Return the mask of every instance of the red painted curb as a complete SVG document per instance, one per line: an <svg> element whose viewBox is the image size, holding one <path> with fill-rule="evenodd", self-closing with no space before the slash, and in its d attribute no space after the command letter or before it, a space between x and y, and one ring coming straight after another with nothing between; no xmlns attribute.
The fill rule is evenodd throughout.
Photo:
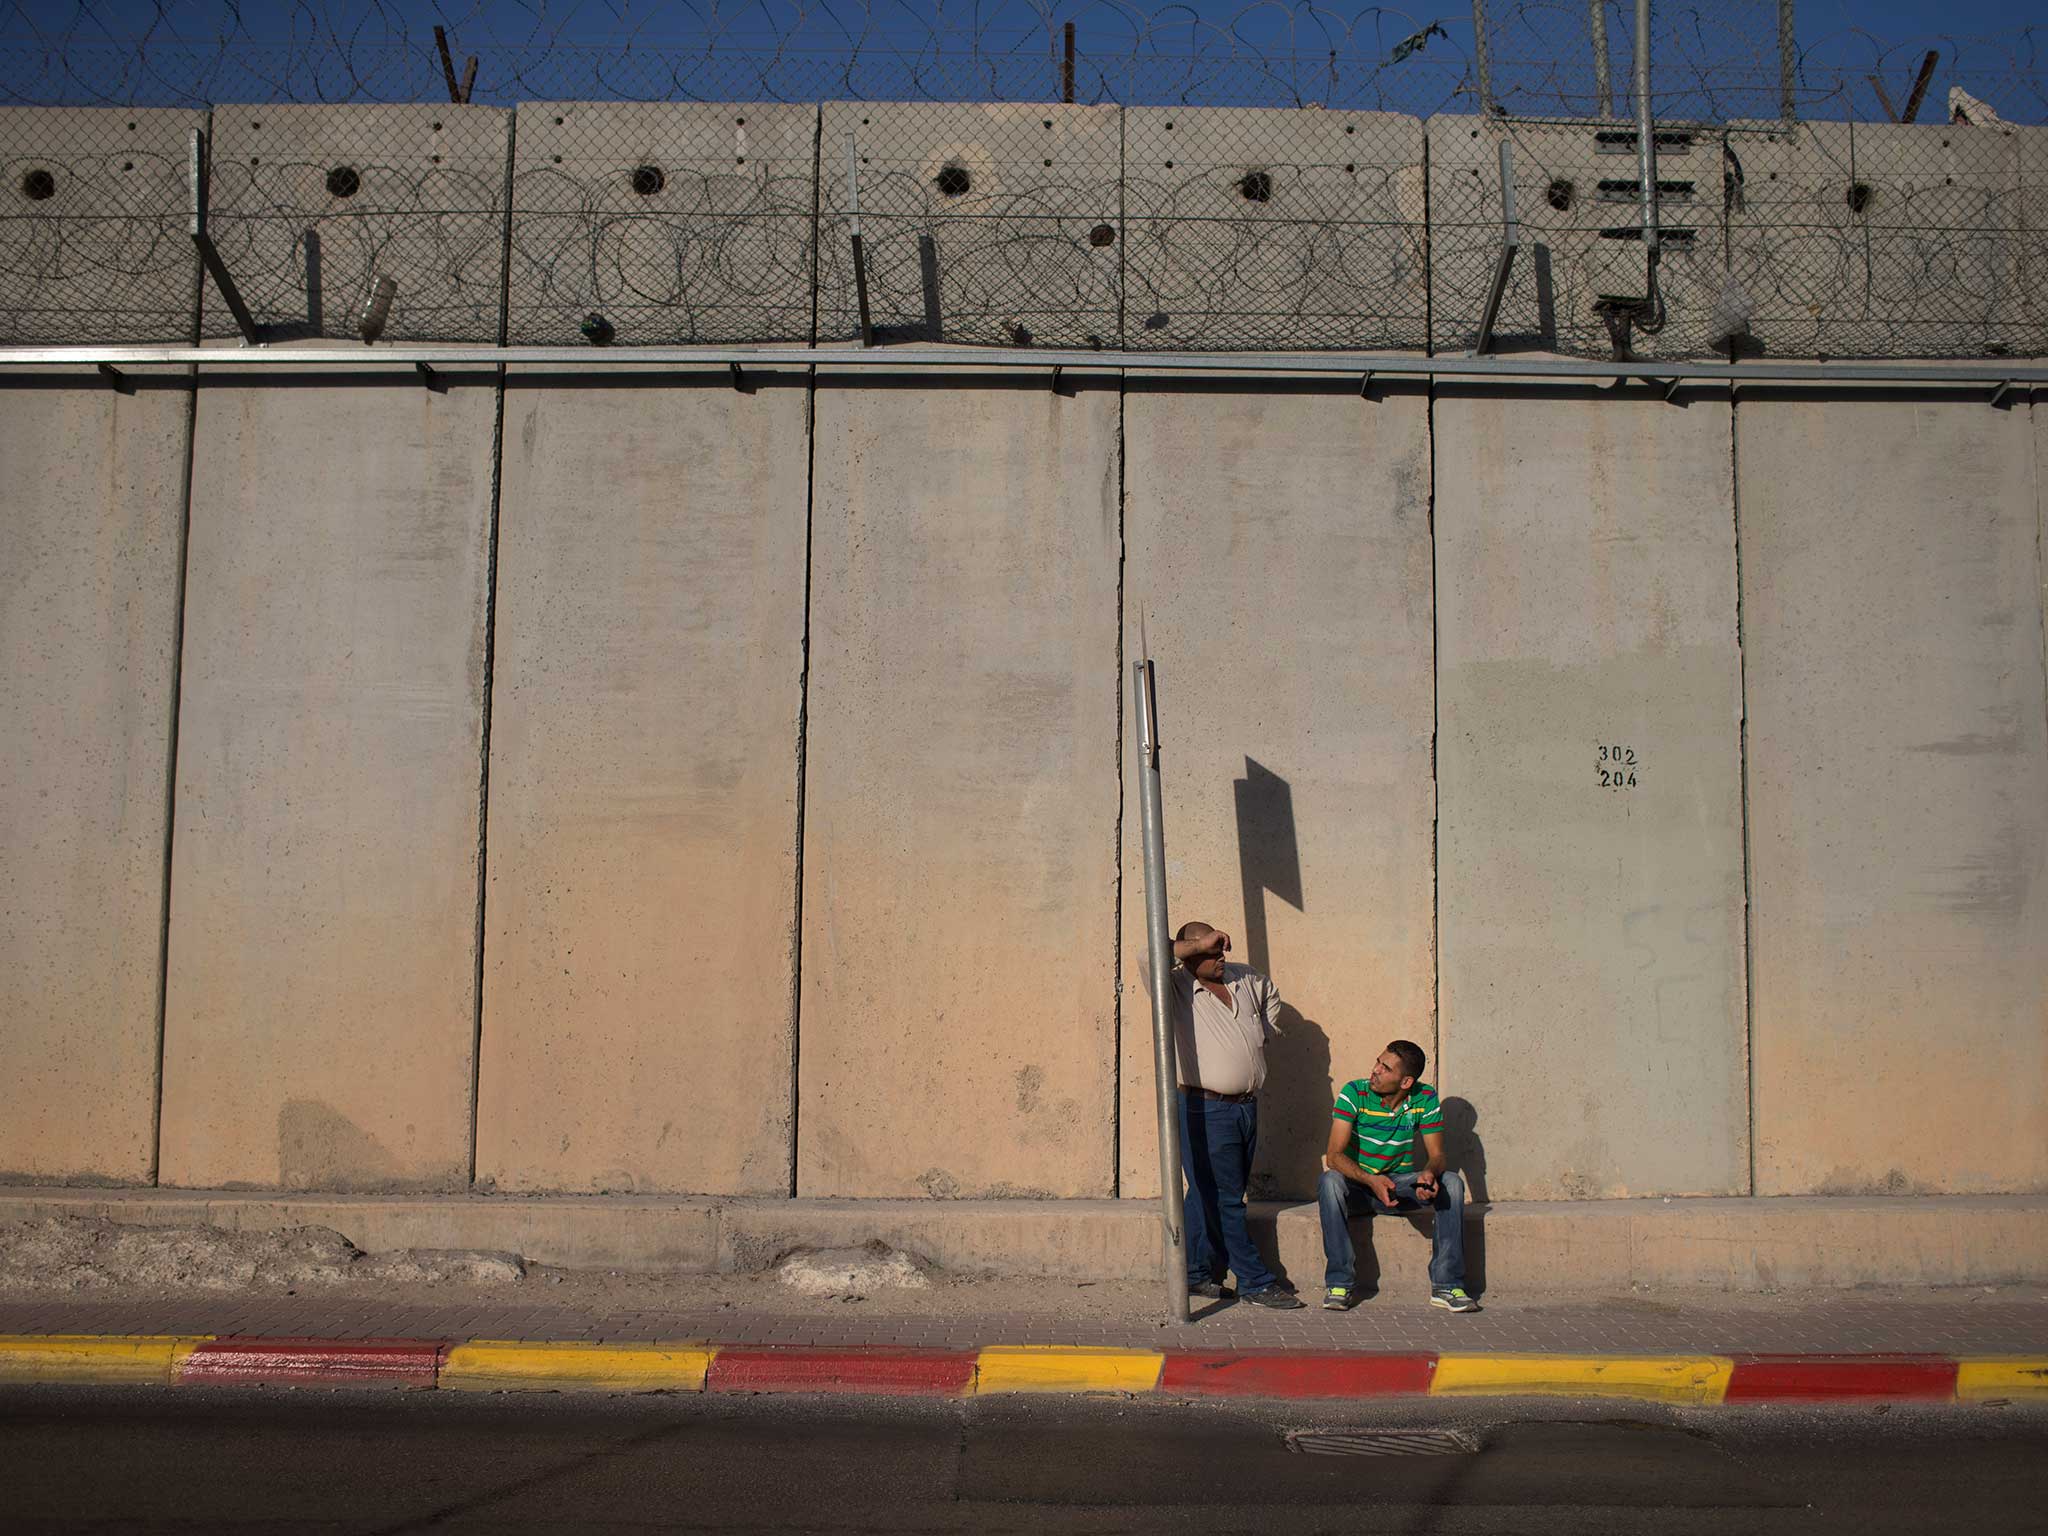
<svg viewBox="0 0 2048 1536"><path fill-rule="evenodd" d="M896 1347L810 1348L728 1347L718 1349L707 1372L705 1392L832 1392L895 1395L963 1395L973 1377L979 1352Z"/></svg>
<svg viewBox="0 0 2048 1536"><path fill-rule="evenodd" d="M1802 1401L1874 1399L1950 1401L1955 1397L1958 1364L1953 1358L1918 1355L1736 1355L1724 1402Z"/></svg>
<svg viewBox="0 0 2048 1536"><path fill-rule="evenodd" d="M1204 1396L1253 1396L1291 1398L1344 1398L1428 1394L1437 1357L1434 1352L1398 1353L1284 1352L1263 1353L1167 1351L1159 1389L1162 1393Z"/></svg>
<svg viewBox="0 0 2048 1536"><path fill-rule="evenodd" d="M428 1340L346 1340L228 1338L200 1344L185 1358L176 1378L178 1384L330 1383L435 1386L444 1343Z"/></svg>

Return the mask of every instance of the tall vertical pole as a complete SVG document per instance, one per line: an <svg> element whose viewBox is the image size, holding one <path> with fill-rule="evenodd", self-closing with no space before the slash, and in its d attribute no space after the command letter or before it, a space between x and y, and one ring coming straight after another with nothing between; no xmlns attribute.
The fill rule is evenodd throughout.
<svg viewBox="0 0 2048 1536"><path fill-rule="evenodd" d="M1653 272L1659 248L1657 169L1651 91L1651 0L1635 0L1634 88L1639 144L1639 172L1641 180L1641 209L1642 235Z"/></svg>
<svg viewBox="0 0 2048 1536"><path fill-rule="evenodd" d="M1155 1055L1160 1165L1160 1193L1168 1317L1177 1323L1188 1321L1188 1299L1182 1200L1179 1099L1171 1009L1172 940L1169 932L1162 817L1156 690L1153 663L1148 659L1133 664L1146 909Z"/></svg>
<svg viewBox="0 0 2048 1536"><path fill-rule="evenodd" d="M1064 47L1061 73L1062 103L1072 104L1074 100L1075 76L1075 50L1076 40L1075 23L1069 19L1064 25Z"/></svg>
<svg viewBox="0 0 2048 1536"><path fill-rule="evenodd" d="M1796 117L1795 98L1795 85L1797 50L1794 22L1794 0L1779 0L1779 42L1780 104L1782 121L1789 123Z"/></svg>
<svg viewBox="0 0 2048 1536"><path fill-rule="evenodd" d="M1594 68L1596 110L1599 117L1606 119L1613 117L1613 102L1610 73L1610 59L1606 9L1609 0L1590 0L1590 26Z"/></svg>
<svg viewBox="0 0 2048 1536"><path fill-rule="evenodd" d="M1490 61L1490 48L1485 0L1472 0L1474 35L1474 58L1481 114L1490 113L1496 110L1491 78Z"/></svg>

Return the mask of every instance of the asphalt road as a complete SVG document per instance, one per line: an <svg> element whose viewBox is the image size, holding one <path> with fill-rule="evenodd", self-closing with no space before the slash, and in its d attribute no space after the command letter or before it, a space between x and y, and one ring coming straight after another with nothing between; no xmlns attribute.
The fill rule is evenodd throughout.
<svg viewBox="0 0 2048 1536"><path fill-rule="evenodd" d="M28 1532L203 1530L352 1532L741 1530L1083 1532L1167 1529L1303 1533L1810 1533L2048 1532L2048 1409L1687 1410L1535 1400L1352 1407L1191 1405L1150 1400L994 1399L969 1402L519 1395L258 1389L124 1389L44 1387L0 1388L0 1531ZM1288 1433L1307 1430L1331 1436L1314 1452L1290 1447Z"/></svg>

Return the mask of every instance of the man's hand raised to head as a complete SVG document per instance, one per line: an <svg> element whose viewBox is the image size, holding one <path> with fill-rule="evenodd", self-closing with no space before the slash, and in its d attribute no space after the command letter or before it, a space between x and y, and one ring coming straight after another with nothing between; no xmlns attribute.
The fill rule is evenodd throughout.
<svg viewBox="0 0 2048 1536"><path fill-rule="evenodd" d="M1185 963L1231 952L1231 941L1228 935L1220 930L1208 929L1174 941L1174 957L1177 962Z"/></svg>

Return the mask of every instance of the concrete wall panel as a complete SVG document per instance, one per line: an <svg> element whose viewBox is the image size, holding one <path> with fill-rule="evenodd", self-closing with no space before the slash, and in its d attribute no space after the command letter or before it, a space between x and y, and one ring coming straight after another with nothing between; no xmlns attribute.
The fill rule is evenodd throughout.
<svg viewBox="0 0 2048 1536"><path fill-rule="evenodd" d="M2038 435L2026 412L1972 403L1784 400L1740 407L1740 496L1748 705L1757 1192L2002 1192L2048 1188L2048 747L2044 742Z"/></svg>
<svg viewBox="0 0 2048 1536"><path fill-rule="evenodd" d="M365 300L378 276L392 277L398 286L383 335L388 340L492 342L498 335L504 266L505 192L510 114L495 109L451 105L271 106L216 107L210 168L210 227L223 260L258 323L277 340L327 335L356 341ZM209 282L203 301L204 334L213 338L238 334L225 304Z"/></svg>
<svg viewBox="0 0 2048 1536"><path fill-rule="evenodd" d="M161 1171L164 1183L341 1189L458 1187L468 1179L485 600L495 407L490 373L450 374L445 394L408 384L311 388L222 381L204 389L194 453L166 1010Z"/></svg>
<svg viewBox="0 0 2048 1536"><path fill-rule="evenodd" d="M144 1181L152 1168L157 1022L183 491L191 396L181 387L118 394L90 375L73 388L18 390L0 398L0 630L7 665L0 674L0 977L0 1033L7 1067L0 1074L0 1178Z"/></svg>
<svg viewBox="0 0 2048 1536"><path fill-rule="evenodd" d="M512 388L508 396L498 566L478 1178L507 1188L787 1194L790 1180L797 740L803 643L806 515L805 391L764 385L741 395L720 370L708 388Z"/></svg>
<svg viewBox="0 0 2048 1536"><path fill-rule="evenodd" d="M602 315L619 343L683 344L773 340L806 342L811 334L817 109L811 105L557 102L523 104L519 110L509 293L509 334L523 342L576 345L587 315Z"/></svg>
<svg viewBox="0 0 2048 1536"><path fill-rule="evenodd" d="M1424 348L1427 342L1424 142L1421 120L1392 113L1146 107L1125 112L1125 344L1134 348L1241 349Z"/></svg>
<svg viewBox="0 0 2048 1536"><path fill-rule="evenodd" d="M1509 144L1522 241L1494 331L1499 345L1608 355L1609 331L1593 305L1604 296L1642 297L1646 292L1646 261L1640 231L1639 177L1633 130L1610 122L1504 124L1471 116L1438 116L1429 121L1432 334L1438 350L1461 351L1472 347L1504 237L1499 145ZM1660 228L1666 232L1659 276L1668 316L1660 334L1634 333L1632 348L1640 356L1693 355L1708 344L1709 318L1722 272L1723 220L1719 140L1708 135L1673 129L1660 137Z"/></svg>
<svg viewBox="0 0 2048 1536"><path fill-rule="evenodd" d="M798 1193L805 1195L1106 1195L1112 1183L1117 761L1118 402L1114 388L1090 381L1058 394L1036 382L996 379L951 389L827 386L818 393L804 839Z"/></svg>
<svg viewBox="0 0 2048 1536"><path fill-rule="evenodd" d="M205 121L203 113L180 110L0 108L0 344L106 341L190 341L195 323L198 261L189 233L189 135Z"/></svg>
<svg viewBox="0 0 2048 1536"><path fill-rule="evenodd" d="M1365 1072L1389 1038L1412 1037L1434 1056L1433 644L1427 403L1418 391L1362 402L1353 391L1235 393L1133 382L1126 403L1126 656L1140 656L1140 624L1160 664L1164 807L1172 926L1201 917L1233 935L1236 957L1272 974L1290 1008L1285 1035L1270 1046L1254 1184L1262 1194L1312 1194L1336 1085ZM1121 1186L1125 1196L1157 1195L1158 1167L1143 870L1133 741L1125 741Z"/></svg>
<svg viewBox="0 0 2048 1536"><path fill-rule="evenodd" d="M852 135L859 160L859 195L872 321L894 338L1005 345L1114 346L1118 333L1120 115L1117 107L1018 104L836 103L821 108L818 337L839 342L859 335L845 147ZM919 238L929 236L934 250L936 289L926 279Z"/></svg>
<svg viewBox="0 0 2048 1536"><path fill-rule="evenodd" d="M1476 394L1437 399L1442 1086L1473 1103L1489 1195L1540 1198L1742 1192L1747 1182L1740 716L1729 407L1700 399L1681 409L1649 398L1521 398Z"/></svg>

